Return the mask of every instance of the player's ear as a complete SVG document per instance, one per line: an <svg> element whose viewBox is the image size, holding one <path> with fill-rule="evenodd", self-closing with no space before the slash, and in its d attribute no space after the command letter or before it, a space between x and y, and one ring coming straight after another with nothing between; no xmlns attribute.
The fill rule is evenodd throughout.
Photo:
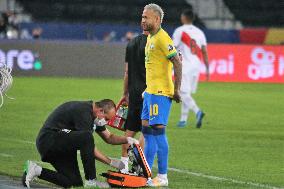
<svg viewBox="0 0 284 189"><path fill-rule="evenodd" d="M103 108L96 108L96 109L95 113L96 117L100 118L104 116L104 113Z"/></svg>
<svg viewBox="0 0 284 189"><path fill-rule="evenodd" d="M158 24L159 20L159 17L157 15L156 17L156 21Z"/></svg>
<svg viewBox="0 0 284 189"><path fill-rule="evenodd" d="M105 115L104 114L104 112L103 108L99 108L100 117L101 116Z"/></svg>
<svg viewBox="0 0 284 189"><path fill-rule="evenodd" d="M161 22L161 18L158 16L156 16L156 22L160 24Z"/></svg>

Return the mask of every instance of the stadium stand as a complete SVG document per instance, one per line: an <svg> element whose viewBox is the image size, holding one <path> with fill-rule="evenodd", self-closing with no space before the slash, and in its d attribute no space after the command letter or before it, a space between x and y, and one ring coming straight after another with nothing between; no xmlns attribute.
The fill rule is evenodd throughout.
<svg viewBox="0 0 284 189"><path fill-rule="evenodd" d="M135 24L140 21L140 13L144 5L153 2L153 1L148 0L96 0L95 3L91 0L79 0L75 1L63 0L56 0L52 3L48 0L35 1L35 0L28 1L22 0L17 0L24 8L28 12L33 15L34 20L39 22L46 21L88 22L93 22L106 23L104 22L112 23ZM162 6L166 13L165 18L169 24L176 24L179 19L179 14L175 14L181 10L190 6L187 2L183 0L167 1L159 0L155 2Z"/></svg>
<svg viewBox="0 0 284 189"><path fill-rule="evenodd" d="M49 39L54 40L58 39L69 40L92 40L109 42L118 41L124 41L126 32L140 33L139 23L141 19L141 12L144 5L151 2L157 3L163 7L165 11L165 24L162 26L171 34L180 23L179 19L181 10L193 7L197 15L197 20L195 24L204 30L209 43L240 43L263 44L283 44L284 38L283 31L280 27L284 27L284 0L270 0L272 1L261 0L257 1L249 0L245 3L240 0L177 0L173 1L153 0L96 0L95 3L91 0L78 0L74 1L64 0L54 0L51 4L49 0L35 1L37 0L0 0L1 12L5 11L4 7L6 6L8 10L12 10L17 24L15 28L20 31L10 31L8 38L14 39L18 38L23 39ZM0 32L0 38L5 38L6 36Z"/></svg>
<svg viewBox="0 0 284 189"><path fill-rule="evenodd" d="M235 16L238 19L247 27L283 27L284 25L284 1L282 0L257 0L259 1L251 0L246 0L245 2L241 0L224 0L225 3L229 8Z"/></svg>
<svg viewBox="0 0 284 189"><path fill-rule="evenodd" d="M201 0L203 1L197 0L186 0L186 2L192 5L195 9L197 13L202 20L208 28L213 29L238 29L242 28L242 26L241 22L237 20L228 8L226 4L225 4L223 0Z"/></svg>

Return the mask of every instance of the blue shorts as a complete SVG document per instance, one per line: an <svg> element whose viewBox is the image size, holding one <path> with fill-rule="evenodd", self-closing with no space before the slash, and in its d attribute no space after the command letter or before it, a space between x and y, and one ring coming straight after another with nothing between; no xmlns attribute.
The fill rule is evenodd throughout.
<svg viewBox="0 0 284 189"><path fill-rule="evenodd" d="M150 94L146 92L144 94L143 106L141 118L143 120L148 120L150 126L155 125L162 125L166 126L168 122L169 114L171 106L172 101L171 98L170 98L166 96Z"/></svg>

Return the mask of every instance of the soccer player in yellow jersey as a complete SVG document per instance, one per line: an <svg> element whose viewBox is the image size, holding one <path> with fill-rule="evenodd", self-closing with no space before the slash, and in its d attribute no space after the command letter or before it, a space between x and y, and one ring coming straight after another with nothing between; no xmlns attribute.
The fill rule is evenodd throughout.
<svg viewBox="0 0 284 189"><path fill-rule="evenodd" d="M142 132L145 138L145 148L144 150L146 158L151 168L152 168L155 156L157 153L158 163L158 175L153 179L148 181L148 186L168 186L167 170L168 166L168 144L165 132L171 106L172 99L180 103L180 91L182 67L181 62L178 56L172 40L166 32L160 27L163 19L164 13L160 6L153 4L149 4L144 7L141 24L144 31L149 31L145 51L146 83L147 87L144 93L143 108L141 117L142 121ZM172 80L172 69L174 67L175 81Z"/></svg>

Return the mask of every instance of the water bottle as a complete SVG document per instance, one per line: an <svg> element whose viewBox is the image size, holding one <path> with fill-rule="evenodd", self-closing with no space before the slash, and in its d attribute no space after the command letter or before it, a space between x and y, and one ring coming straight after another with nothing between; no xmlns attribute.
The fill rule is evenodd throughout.
<svg viewBox="0 0 284 189"><path fill-rule="evenodd" d="M128 109L128 107L126 105L123 109L123 113L122 118L127 119Z"/></svg>
<svg viewBox="0 0 284 189"><path fill-rule="evenodd" d="M123 107L121 105L117 111L117 116L122 117L124 113Z"/></svg>
<svg viewBox="0 0 284 189"><path fill-rule="evenodd" d="M121 118L120 117L116 117L113 123L114 126L117 127L119 126Z"/></svg>

